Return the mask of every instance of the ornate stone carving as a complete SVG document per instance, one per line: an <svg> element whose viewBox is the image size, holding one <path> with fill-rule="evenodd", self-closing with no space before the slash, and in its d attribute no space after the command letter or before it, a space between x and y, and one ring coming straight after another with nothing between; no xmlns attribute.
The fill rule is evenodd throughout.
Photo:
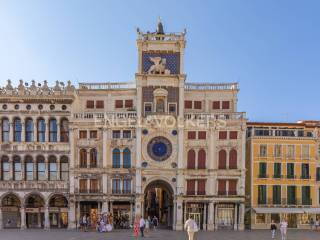
<svg viewBox="0 0 320 240"><path fill-rule="evenodd" d="M150 57L150 61L151 61L155 64L151 66L148 71L148 74L170 74L170 70L166 69L166 58L156 57Z"/></svg>

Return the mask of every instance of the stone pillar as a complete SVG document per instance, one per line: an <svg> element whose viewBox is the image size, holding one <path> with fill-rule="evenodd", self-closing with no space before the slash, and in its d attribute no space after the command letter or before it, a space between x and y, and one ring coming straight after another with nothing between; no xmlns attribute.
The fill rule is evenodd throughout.
<svg viewBox="0 0 320 240"><path fill-rule="evenodd" d="M80 200L76 206L76 223L77 227L80 221L78 220L80 220L82 216L81 217L81 213L80 209L81 211L80 207L82 207L80 205L81 203Z"/></svg>
<svg viewBox="0 0 320 240"><path fill-rule="evenodd" d="M215 229L218 229L219 224L218 221L218 203L215 204L214 217L214 225Z"/></svg>
<svg viewBox="0 0 320 240"><path fill-rule="evenodd" d="M238 230L238 204L235 204L234 213L234 230Z"/></svg>
<svg viewBox="0 0 320 240"><path fill-rule="evenodd" d="M20 228L22 229L26 229L26 217L25 208L23 205L20 209L20 219L21 217L20 223L21 221Z"/></svg>
<svg viewBox="0 0 320 240"><path fill-rule="evenodd" d="M177 208L177 202L178 201L174 200L173 209L173 220L172 227L173 225L173 230L176 230L176 222Z"/></svg>
<svg viewBox="0 0 320 240"><path fill-rule="evenodd" d="M45 206L45 212L44 216L45 220L44 227L46 229L50 229L50 225L49 214L49 207L47 206Z"/></svg>
<svg viewBox="0 0 320 240"><path fill-rule="evenodd" d="M213 202L210 202L208 206L208 222L207 229L210 230L214 230L214 220L213 222L214 214L215 214L214 211L214 206Z"/></svg>
<svg viewBox="0 0 320 240"><path fill-rule="evenodd" d="M135 178L136 186L136 192L137 194L141 194L142 192L142 185L141 180L142 176L141 171L141 157L142 159L141 152L141 127L138 126L136 129L136 180Z"/></svg>
<svg viewBox="0 0 320 240"><path fill-rule="evenodd" d="M60 117L56 117L57 125L57 142L60 142L61 141L60 136L61 138L60 133L61 129L60 122L61 118Z"/></svg>
<svg viewBox="0 0 320 240"><path fill-rule="evenodd" d="M74 194L75 186L75 180L74 169L76 164L75 163L76 160L75 155L75 150L76 150L74 138L74 132L76 129L77 128L70 127L69 132L70 153L69 166L69 180L70 188L69 186L70 195Z"/></svg>
<svg viewBox="0 0 320 240"><path fill-rule="evenodd" d="M204 207L203 222L203 230L206 231L207 229L207 203L204 203Z"/></svg>
<svg viewBox="0 0 320 240"><path fill-rule="evenodd" d="M102 212L104 213L109 212L108 206L108 202L106 200L102 202Z"/></svg>
<svg viewBox="0 0 320 240"><path fill-rule="evenodd" d="M75 203L72 201L69 202L68 217L68 229L75 229L76 227L76 216L75 212L76 214Z"/></svg>
<svg viewBox="0 0 320 240"><path fill-rule="evenodd" d="M182 223L183 213L182 200L180 199L178 199L176 205L177 203L176 212L177 212L176 215L176 223L175 230L183 230L183 221Z"/></svg>
<svg viewBox="0 0 320 240"><path fill-rule="evenodd" d="M102 131L102 145L103 143L102 152L102 166L104 170L108 170L107 169L107 136L108 138L107 133L108 132L106 128L103 128ZM103 194L107 194L108 190L107 185L108 182L107 173L103 173L102 178L102 186Z"/></svg>
<svg viewBox="0 0 320 240"><path fill-rule="evenodd" d="M244 230L245 226L244 228L244 224L245 208L245 204L243 203L242 202L239 206L239 218L238 229L240 230Z"/></svg>
<svg viewBox="0 0 320 240"><path fill-rule="evenodd" d="M2 209L0 206L0 230L3 229L3 220Z"/></svg>

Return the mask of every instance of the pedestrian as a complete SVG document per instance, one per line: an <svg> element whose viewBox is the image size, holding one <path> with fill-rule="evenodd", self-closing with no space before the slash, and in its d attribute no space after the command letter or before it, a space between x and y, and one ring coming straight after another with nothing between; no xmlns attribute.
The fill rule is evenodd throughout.
<svg viewBox="0 0 320 240"><path fill-rule="evenodd" d="M158 220L156 216L154 216L152 220L153 226L153 228L155 231L158 225Z"/></svg>
<svg viewBox="0 0 320 240"><path fill-rule="evenodd" d="M146 236L149 232L150 226L151 219L150 221L150 216L148 216L148 217L145 221L145 230Z"/></svg>
<svg viewBox="0 0 320 240"><path fill-rule="evenodd" d="M87 219L88 221L86 214L84 214L82 219L83 231L87 232L87 225L88 227L87 223L88 225Z"/></svg>
<svg viewBox="0 0 320 240"><path fill-rule="evenodd" d="M317 231L320 223L319 220L319 218L316 218L315 225L315 230Z"/></svg>
<svg viewBox="0 0 320 240"><path fill-rule="evenodd" d="M272 239L275 239L275 235L277 227L274 221L275 220L272 220L270 228L271 230L272 235Z"/></svg>
<svg viewBox="0 0 320 240"><path fill-rule="evenodd" d="M287 223L286 219L283 218L281 222L280 223L281 238L282 240L286 240L287 232L288 223Z"/></svg>
<svg viewBox="0 0 320 240"><path fill-rule="evenodd" d="M310 225L310 229L313 230L314 224L315 224L313 218L311 218L309 222Z"/></svg>
<svg viewBox="0 0 320 240"><path fill-rule="evenodd" d="M196 223L193 219L193 216L189 216L189 218L185 223L184 227L187 231L189 240L193 240L194 238L194 233L198 231L198 227Z"/></svg>
<svg viewBox="0 0 320 240"><path fill-rule="evenodd" d="M133 230L134 230L134 234L135 238L138 238L139 234L139 228L140 222L138 217L136 216L135 218Z"/></svg>
<svg viewBox="0 0 320 240"><path fill-rule="evenodd" d="M141 237L144 237L144 234L145 222L144 218L141 216L139 223L140 230L141 234Z"/></svg>

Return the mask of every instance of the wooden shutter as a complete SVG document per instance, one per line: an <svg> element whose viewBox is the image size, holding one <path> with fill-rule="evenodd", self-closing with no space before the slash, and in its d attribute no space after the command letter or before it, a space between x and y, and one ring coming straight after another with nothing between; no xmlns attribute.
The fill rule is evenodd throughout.
<svg viewBox="0 0 320 240"><path fill-rule="evenodd" d="M206 167L206 153L204 149L200 149L198 153L198 169L205 169Z"/></svg>
<svg viewBox="0 0 320 240"><path fill-rule="evenodd" d="M206 179L200 179L199 181L198 179L198 184L197 195L205 195L206 193Z"/></svg>
<svg viewBox="0 0 320 240"><path fill-rule="evenodd" d="M219 179L218 182L218 195L226 195L226 180L222 179Z"/></svg>
<svg viewBox="0 0 320 240"><path fill-rule="evenodd" d="M188 151L187 164L187 168L190 169L195 169L195 151L192 149Z"/></svg>
<svg viewBox="0 0 320 240"><path fill-rule="evenodd" d="M92 100L87 100L86 104L86 108L90 108L90 109L94 108L94 101Z"/></svg>
<svg viewBox="0 0 320 240"><path fill-rule="evenodd" d="M194 131L188 131L188 139L196 139L196 132Z"/></svg>
<svg viewBox="0 0 320 240"><path fill-rule="evenodd" d="M191 179L187 180L187 195L195 195L195 180L192 179L190 180Z"/></svg>
<svg viewBox="0 0 320 240"><path fill-rule="evenodd" d="M237 151L235 149L231 149L233 150L230 150L229 155L229 168L232 169L237 169Z"/></svg>
<svg viewBox="0 0 320 240"><path fill-rule="evenodd" d="M215 110L220 109L220 101L213 101L212 105L212 109L213 109Z"/></svg>
<svg viewBox="0 0 320 240"><path fill-rule="evenodd" d="M198 134L198 139L206 139L206 131L199 131Z"/></svg>
<svg viewBox="0 0 320 240"><path fill-rule="evenodd" d="M219 139L227 139L227 131L219 131Z"/></svg>
<svg viewBox="0 0 320 240"><path fill-rule="evenodd" d="M133 100L129 99L131 100L125 100L125 107L128 108L132 108L133 106Z"/></svg>
<svg viewBox="0 0 320 240"><path fill-rule="evenodd" d="M105 108L104 107L104 101L103 100L100 100L96 101L96 108L101 109Z"/></svg>
<svg viewBox="0 0 320 240"><path fill-rule="evenodd" d="M231 179L233 180L229 180L229 187L228 194L231 195L236 195L237 193L237 180L233 179L235 180Z"/></svg>
<svg viewBox="0 0 320 240"><path fill-rule="evenodd" d="M115 100L115 108L123 108L123 100Z"/></svg>
<svg viewBox="0 0 320 240"><path fill-rule="evenodd" d="M230 131L229 136L230 139L237 139L237 133L239 132L235 131Z"/></svg>
<svg viewBox="0 0 320 240"><path fill-rule="evenodd" d="M224 150L220 150L219 153L219 157L218 168L221 169L226 169L226 151Z"/></svg>
<svg viewBox="0 0 320 240"><path fill-rule="evenodd" d="M202 102L200 101L194 101L194 109L202 109Z"/></svg>
<svg viewBox="0 0 320 240"><path fill-rule="evenodd" d="M192 101L186 100L185 103L185 108L188 109L192 109Z"/></svg>
<svg viewBox="0 0 320 240"><path fill-rule="evenodd" d="M223 101L222 104L222 109L230 109L230 102L228 101Z"/></svg>

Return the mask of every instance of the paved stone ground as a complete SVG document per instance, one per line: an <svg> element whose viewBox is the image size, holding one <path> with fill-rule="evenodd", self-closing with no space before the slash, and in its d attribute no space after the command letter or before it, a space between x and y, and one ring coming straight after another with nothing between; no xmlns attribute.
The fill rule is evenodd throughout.
<svg viewBox="0 0 320 240"><path fill-rule="evenodd" d="M43 230L2 230L0 233L0 240L110 240L122 240L126 239L131 240L135 239L132 234L132 231L124 230L115 231L111 233L104 233L86 232L62 230L51 230L47 231ZM239 232L227 231L205 232L198 232L196 240L265 240L271 240L270 232L266 230L255 230L253 231L247 231ZM166 230L159 230L155 231L151 231L143 240L187 240L186 232L178 231L178 232ZM320 232L301 230L289 230L287 240L316 240L320 239ZM278 231L277 240L281 239Z"/></svg>

